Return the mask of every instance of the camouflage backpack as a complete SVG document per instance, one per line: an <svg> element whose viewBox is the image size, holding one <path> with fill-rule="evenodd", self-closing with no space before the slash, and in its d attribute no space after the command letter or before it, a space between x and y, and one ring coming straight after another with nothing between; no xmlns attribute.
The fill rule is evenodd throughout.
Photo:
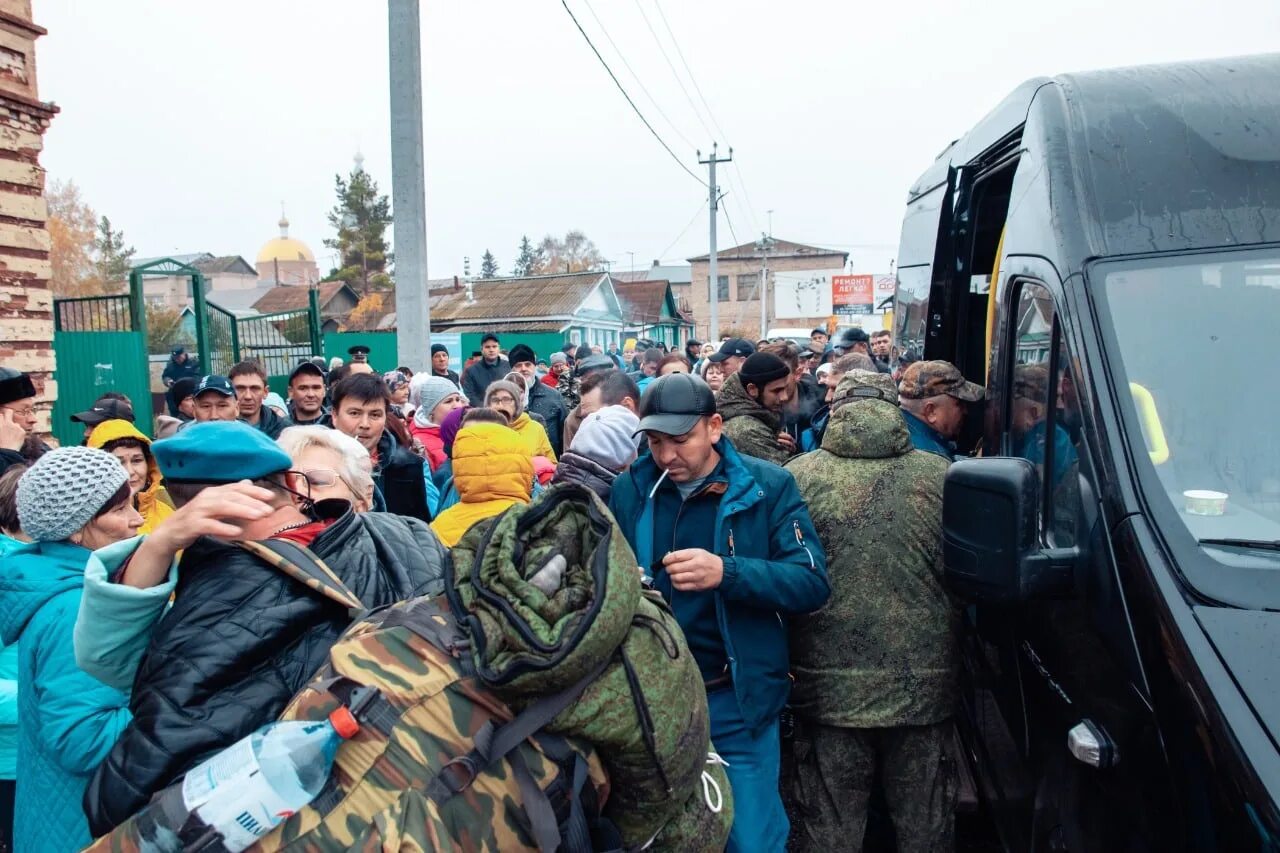
<svg viewBox="0 0 1280 853"><path fill-rule="evenodd" d="M620 846L615 833L598 815L609 790L608 775L589 743L544 732L545 724L578 699L597 672L559 693L547 696L516 714L477 679L469 655L470 642L442 597L409 600L363 615L333 644L328 662L282 712L282 720L322 720L342 704L354 708L361 730L339 748L331 779L317 798L251 847L251 851L504 851L583 851ZM332 571L306 548L281 540L249 544L249 549L315 591L358 612L361 604ZM93 850L130 852L140 849L136 816L94 845Z"/></svg>

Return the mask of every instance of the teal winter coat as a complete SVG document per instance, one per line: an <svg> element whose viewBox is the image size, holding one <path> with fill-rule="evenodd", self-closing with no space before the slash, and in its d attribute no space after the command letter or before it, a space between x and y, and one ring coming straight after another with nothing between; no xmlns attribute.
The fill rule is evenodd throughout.
<svg viewBox="0 0 1280 853"><path fill-rule="evenodd" d="M14 849L28 853L59 853L81 849L91 841L81 802L87 782L131 719L126 694L96 681L77 667L72 642L89 550L65 542L25 544L0 560L0 636L6 645L18 644L18 773L15 806Z"/></svg>
<svg viewBox="0 0 1280 853"><path fill-rule="evenodd" d="M18 677L18 649L16 645L7 645L0 649L0 780L14 780L16 776L17 759ZM0 535L0 558L19 547L22 543L7 536Z"/></svg>
<svg viewBox="0 0 1280 853"><path fill-rule="evenodd" d="M718 507L713 534L716 554L724 560L723 578L715 593L716 621L728 659L734 690L744 720L757 733L774 721L786 703L790 688L786 616L818 610L830 595L825 553L792 475L777 465L740 454L726 437L714 447L723 458L724 491ZM652 494L662 472L647 452L615 480L608 505L643 568L665 556L654 549Z"/></svg>

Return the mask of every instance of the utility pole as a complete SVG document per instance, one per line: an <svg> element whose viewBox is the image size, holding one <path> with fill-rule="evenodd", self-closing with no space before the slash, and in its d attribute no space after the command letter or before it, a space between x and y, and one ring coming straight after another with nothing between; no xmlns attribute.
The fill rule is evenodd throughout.
<svg viewBox="0 0 1280 853"><path fill-rule="evenodd" d="M701 159L700 151L696 152L699 158L699 163L709 166L710 231L709 276L709 304L710 312L708 341L717 342L720 334L719 323L718 271L717 242L718 189L716 182L716 164L723 162L730 162L732 158L732 148L729 149L729 156L725 158L717 158L718 143L713 143L713 148L709 159Z"/></svg>
<svg viewBox="0 0 1280 853"><path fill-rule="evenodd" d="M762 260L760 285L758 289L761 303L760 308L760 339L765 339L767 333L768 315L767 311L768 293L768 266L767 259L768 253L775 243L770 235L762 233L761 239L756 244L756 249L762 253Z"/></svg>
<svg viewBox="0 0 1280 853"><path fill-rule="evenodd" d="M398 346L398 362L418 372L430 369L430 311L428 295L423 136L421 45L419 0L388 0L390 119L392 170L393 233L395 253Z"/></svg>

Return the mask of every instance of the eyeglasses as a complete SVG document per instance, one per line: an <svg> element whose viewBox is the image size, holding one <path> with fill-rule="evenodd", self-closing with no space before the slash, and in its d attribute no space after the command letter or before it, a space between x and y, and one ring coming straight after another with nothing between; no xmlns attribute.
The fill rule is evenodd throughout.
<svg viewBox="0 0 1280 853"><path fill-rule="evenodd" d="M340 481L355 495L359 494L358 490L344 477L334 469L311 469L311 470L295 472L300 474L312 485L323 488L333 487Z"/></svg>
<svg viewBox="0 0 1280 853"><path fill-rule="evenodd" d="M489 398L489 403L506 403L513 404L517 401L508 394L495 394Z"/></svg>
<svg viewBox="0 0 1280 853"><path fill-rule="evenodd" d="M28 419L34 417L35 413L34 407L28 407L20 409L14 408L10 406L0 406L0 408L4 408L23 418Z"/></svg>

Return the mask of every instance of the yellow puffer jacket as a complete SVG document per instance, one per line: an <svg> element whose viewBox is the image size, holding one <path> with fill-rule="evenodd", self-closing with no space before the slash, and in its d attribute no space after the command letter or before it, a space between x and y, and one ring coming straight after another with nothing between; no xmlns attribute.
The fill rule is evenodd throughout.
<svg viewBox="0 0 1280 853"><path fill-rule="evenodd" d="M531 455L526 440L510 428L493 423L476 423L464 427L457 433L452 452L453 481L459 496L459 502L441 512L431 524L431 528L446 547L453 547L474 523L499 514L514 504L530 502L534 470Z"/></svg>
<svg viewBox="0 0 1280 853"><path fill-rule="evenodd" d="M558 461L550 443L545 429L542 424L532 419L527 412L521 414L510 427L524 439L529 448L531 456L545 456L554 464Z"/></svg>
<svg viewBox="0 0 1280 853"><path fill-rule="evenodd" d="M122 419L114 419L103 422L95 427L88 440L87 446L100 449L109 442L124 438L133 438L143 443L149 467L147 485L135 497L135 507L143 519L143 525L138 529L138 534L150 534L166 518L174 512L171 500L161 484L162 477L154 458L150 451L151 440L143 434L131 423Z"/></svg>

